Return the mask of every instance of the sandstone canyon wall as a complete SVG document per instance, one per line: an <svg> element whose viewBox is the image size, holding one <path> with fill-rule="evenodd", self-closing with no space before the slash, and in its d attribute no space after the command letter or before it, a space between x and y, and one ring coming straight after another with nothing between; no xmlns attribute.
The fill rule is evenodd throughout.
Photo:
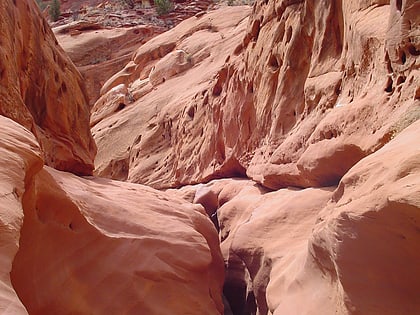
<svg viewBox="0 0 420 315"><path fill-rule="evenodd" d="M34 1L17 0L0 2L0 68L0 255L1 267L0 284L0 313L8 314L222 314L223 263L216 230L201 206L189 203L173 194L161 192L144 186L91 177L79 177L91 174L96 148L89 130L89 108L84 86L80 74L59 46L49 26L42 18Z"/></svg>
<svg viewBox="0 0 420 315"><path fill-rule="evenodd" d="M220 231L221 247L226 266L225 295L230 304L225 314L416 314L420 309L420 301L417 295L420 276L417 266L419 261L419 161L420 75L420 23L419 1L274 1L256 1L247 23L240 14L247 8L227 8L187 20L171 31L159 36L140 47L130 63L103 86L101 99L94 105L91 121L93 134L98 146L95 172L101 176L150 185L159 189L183 187L172 191L189 201L202 204ZM204 185L184 186L227 177L241 177L234 180L216 180ZM198 46L194 36L201 36ZM217 35L221 38L214 44Z"/></svg>
<svg viewBox="0 0 420 315"><path fill-rule="evenodd" d="M272 189L290 186L305 187L334 185L356 162L380 148L405 126L419 116L419 70L418 1L258 1L255 5L245 34L227 35L221 26L210 27L208 21L218 22L211 13L198 19L188 20L172 31L143 45L126 68L104 85L103 93L122 82L134 97L132 106L103 120L92 129L99 148L96 164L98 174L164 188L200 182L214 178L234 175L247 176ZM202 34L200 46L213 45L218 35L219 43L231 41L222 51L206 50L207 58L203 60L203 50L190 46L194 37ZM192 62L188 77L168 74L164 77L160 74L169 64L175 73L183 72L182 65L187 54ZM146 129L142 118L138 118L139 126L133 126L133 116L141 116L149 123ZM178 50L185 50L184 56L176 55ZM100 108L93 111L94 116L105 109ZM118 147L109 151L109 143ZM190 31L183 30L190 24ZM226 10L225 15L234 15Z"/></svg>
<svg viewBox="0 0 420 315"><path fill-rule="evenodd" d="M163 32L166 28L152 25L143 25L125 28L106 28L96 23L80 21L69 25L65 25L54 29L55 34L60 44L78 68L83 78L89 100L91 106L96 102L100 95L100 90L103 85L113 74L121 69L130 59L132 54L139 46L158 34Z"/></svg>
<svg viewBox="0 0 420 315"><path fill-rule="evenodd" d="M0 3L0 128L0 310L6 314L224 314L228 315L333 314L417 314L420 309L420 210L420 99L420 32L419 1L256 1L254 7L227 7L195 16L138 47L130 62L105 83L90 115L83 79L58 44L33 1L7 0ZM89 176L95 159L95 176ZM98 147L97 153L89 128Z"/></svg>
<svg viewBox="0 0 420 315"><path fill-rule="evenodd" d="M42 18L35 1L17 1L5 0L0 3L0 9L2 13L0 21L0 100L0 114L16 121L34 133L41 146L46 164L59 169L73 172L79 174L92 174L93 164L96 148L88 127L89 107L81 77L71 61L60 47L46 21Z"/></svg>

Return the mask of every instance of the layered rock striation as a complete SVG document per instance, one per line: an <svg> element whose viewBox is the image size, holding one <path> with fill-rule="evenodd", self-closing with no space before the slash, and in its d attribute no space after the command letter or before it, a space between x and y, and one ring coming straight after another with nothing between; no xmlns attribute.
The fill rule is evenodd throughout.
<svg viewBox="0 0 420 315"><path fill-rule="evenodd" d="M419 307L417 278L419 210L417 148L420 111L419 88L419 32L418 3L414 1L376 1L372 2L336 1L257 1L250 16L245 32L232 40L231 45L221 53L210 51L211 67L203 60L188 67L185 55L195 50L180 50L180 40L191 37L191 31L181 30L183 25L201 25L203 18L211 18L217 31L221 30L213 16L224 10L186 21L170 33L185 32L185 36L158 37L143 46L128 65L104 85L101 100L95 104L91 121L99 149L96 172L100 175L165 188L205 182L215 178L248 177L234 180L217 180L205 185L186 187L174 191L190 201L202 204L220 232L221 246L226 268L225 293L228 302L225 314L414 314ZM130 105L124 101L130 94L134 100ZM207 82L196 91L196 82ZM197 26L194 34L201 35L202 29ZM206 45L208 36L202 36L202 45ZM233 12L242 8L228 8Z"/></svg>
<svg viewBox="0 0 420 315"><path fill-rule="evenodd" d="M2 16L0 23L0 114L12 119L31 131L36 137L41 146L46 164L59 169L85 175L92 173L96 147L89 129L89 108L85 90L81 76L58 43L46 21L42 17L35 1L18 1L4 0L0 5Z"/></svg>
<svg viewBox="0 0 420 315"><path fill-rule="evenodd" d="M0 40L1 81L0 90L0 202L0 309L3 314L165 314L222 314L223 263L216 230L201 206L191 204L173 195L140 185L82 176L91 174L96 150L89 128L89 107L80 74L58 45L52 32L41 16L34 1L2 1L0 8L2 36Z"/></svg>
<svg viewBox="0 0 420 315"><path fill-rule="evenodd" d="M104 84L89 121L88 102L80 75L56 43L55 38L33 3L16 0L1 3L0 65L0 223L0 309L6 314L264 314L417 314L419 309L420 214L419 87L419 3L415 1L256 1L251 11L249 7L227 7L193 17L143 44L124 68ZM95 176L84 176L92 172L95 146L89 132L89 123L98 146ZM158 191L139 182L159 188L177 188Z"/></svg>
<svg viewBox="0 0 420 315"><path fill-rule="evenodd" d="M104 85L103 94L118 84L124 84L134 98L133 107L111 115L94 126L93 130L99 149L96 164L98 174L164 188L200 182L215 178L235 175L249 177L269 188L276 189L289 186L304 187L318 187L336 185L344 174L361 159L382 147L396 133L419 116L418 74L419 56L417 1L390 2L386 1L362 2L322 1L259 1L255 4L245 35L239 32L231 41L230 48L205 53L208 57L202 61L204 54L187 45L192 38L201 36L200 45L216 41L215 35L220 37L217 43L227 42L231 37L223 32L224 22L217 19L210 13L198 19L192 18L170 32L143 45L126 68ZM191 57L192 67L186 78L181 69L188 59L176 52L182 48ZM158 71L169 64L171 69L164 78L156 77L151 69ZM243 7L228 8L222 15L233 16L233 12L245 12ZM136 115L140 126L132 126L130 115ZM203 30L205 21L210 20L213 26ZM99 102L94 114L106 107ZM190 88L182 88L188 80ZM117 147L113 150L109 149L109 143ZM148 123L150 128L139 127Z"/></svg>

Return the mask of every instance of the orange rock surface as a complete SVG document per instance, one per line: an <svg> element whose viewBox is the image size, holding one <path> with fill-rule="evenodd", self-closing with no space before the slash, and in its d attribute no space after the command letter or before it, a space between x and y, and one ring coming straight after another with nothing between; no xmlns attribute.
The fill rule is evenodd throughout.
<svg viewBox="0 0 420 315"><path fill-rule="evenodd" d="M217 180L205 185L195 187L195 202L200 203L213 213L217 213L220 230L221 247L227 270L224 292L233 314L352 314L415 314L420 307L420 301L417 295L420 276L418 265L420 258L419 230L420 226L420 149L418 145L420 122L416 122L379 150L357 163L342 179L337 187L311 188L304 189L290 188L270 192L250 180Z"/></svg>
<svg viewBox="0 0 420 315"><path fill-rule="evenodd" d="M1 263L0 286L0 309L3 314L132 314L222 314L223 260L216 231L201 206L194 205L169 193L162 192L140 185L89 177L84 178L43 166L40 147L30 132L10 119L0 115L0 179L0 223L0 258Z"/></svg>
<svg viewBox="0 0 420 315"><path fill-rule="evenodd" d="M164 28L151 25L125 28L99 29L95 30L95 27L103 28L96 24L84 26L84 23L80 22L79 23L62 26L54 29L58 40L60 44L78 68L82 75L86 86L90 104L92 105L96 102L100 95L100 90L103 84L115 73L122 69L130 59L133 52L142 44L151 38L164 31ZM74 29L80 33L74 34Z"/></svg>
<svg viewBox="0 0 420 315"><path fill-rule="evenodd" d="M420 149L419 2L413 0L391 1L258 1L251 7L227 7L195 16L140 46L125 67L105 82L89 119L88 103L82 78L59 46L33 1L5 1L0 4L0 105L0 312L7 314L223 314L227 315L342 314L416 315L420 309ZM91 60L95 53L82 54L74 47L101 46L107 39L94 40L91 34L78 34L67 48L77 60ZM88 129L89 123L98 146L95 176L79 176L91 172L96 148ZM119 33L115 29L103 37Z"/></svg>
<svg viewBox="0 0 420 315"><path fill-rule="evenodd" d="M16 294L12 285L10 278L10 274L14 257L19 247L20 231L24 215L22 205L22 200L27 184L32 181L33 176L42 168L43 163L40 150L34 136L24 128L15 122L3 116L0 116L0 185L0 294L0 312L3 314L27 314L26 310Z"/></svg>
<svg viewBox="0 0 420 315"><path fill-rule="evenodd" d="M89 108L84 87L82 83L82 78L70 60L59 46L53 34L46 21L42 18L35 1L16 1L6 0L1 2L0 9L1 14L0 25L0 114L11 118L31 131L37 138L41 146L46 164L59 169L81 174L91 174L93 169L93 161L96 150L95 144L89 131Z"/></svg>
<svg viewBox="0 0 420 315"><path fill-rule="evenodd" d="M246 26L249 7L229 7L219 11L212 11L200 17L194 17L183 22L173 29L152 39L139 48L125 68L113 76L102 88L102 97L114 99L115 92L114 88L122 84L125 86L127 98L132 98L132 102L124 102L119 107L120 101L104 102L100 99L92 110L93 125L92 132L98 147L98 153L95 162L97 175L143 183L158 187L176 186L183 182L180 177L189 177L189 182L194 181L193 173L202 168L200 164L189 165L200 147L195 145L195 152L191 151L195 143L188 139L202 130L203 138L209 146L213 142L214 138L208 138L204 128L213 129L212 125L206 126L203 115L191 101L206 102L208 95L203 91L210 88L214 77L229 55L240 41ZM243 170L239 165L237 170L228 169L230 174L239 173ZM201 174L201 178L212 175L212 171ZM194 128L194 133L188 132L189 128ZM212 115L211 106L207 114ZM188 163L189 171L184 169Z"/></svg>
<svg viewBox="0 0 420 315"><path fill-rule="evenodd" d="M1 62L0 109L0 241L0 309L2 314L185 314L222 314L223 263L216 230L202 208L172 195L143 186L91 177L84 178L56 169L64 169L79 175L91 173L95 146L89 131L89 118L88 105L80 75L56 42L53 34L46 23L41 17L34 1L7 1L0 4L1 21L0 57Z"/></svg>
<svg viewBox="0 0 420 315"><path fill-rule="evenodd" d="M46 167L27 188L24 201L25 217L21 234L19 251L13 263L12 280L18 294L30 314L205 314L222 314L221 288L223 281L223 265L216 231L200 207L144 186L95 178L82 178Z"/></svg>
<svg viewBox="0 0 420 315"><path fill-rule="evenodd" d="M162 188L170 186L174 187L234 175L247 176L272 189L290 186L307 187L336 185L342 176L359 160L382 147L409 117L418 117L419 90L418 29L418 1L404 1L400 8L386 1L337 3L333 2L287 1L257 1L244 35L241 20L247 9L240 7L229 8L185 21L169 32L161 35L142 46L127 66L103 86L103 94L116 85L125 84L135 101L125 109L114 113L95 125L93 132L99 148L96 164L98 175L121 178ZM184 50L192 64L185 70L186 61L167 57L178 50Z"/></svg>

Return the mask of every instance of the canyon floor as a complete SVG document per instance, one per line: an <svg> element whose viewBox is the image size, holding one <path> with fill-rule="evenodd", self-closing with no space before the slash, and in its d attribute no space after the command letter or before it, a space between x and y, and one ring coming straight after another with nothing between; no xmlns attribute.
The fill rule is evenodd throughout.
<svg viewBox="0 0 420 315"><path fill-rule="evenodd" d="M3 0L0 4L0 155L0 314L32 314L263 315L416 315L420 313L420 12L419 0L330 1L289 0L223 1L192 0L174 1L173 12L158 16L153 1L130 1L62 0L62 16L53 24L33 0Z"/></svg>

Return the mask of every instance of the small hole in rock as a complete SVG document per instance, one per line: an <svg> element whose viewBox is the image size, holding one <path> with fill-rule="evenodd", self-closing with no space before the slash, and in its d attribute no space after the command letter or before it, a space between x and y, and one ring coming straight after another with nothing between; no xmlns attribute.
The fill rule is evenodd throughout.
<svg viewBox="0 0 420 315"><path fill-rule="evenodd" d="M288 43L291 39L293 30L291 26L290 25L287 31L286 38L286 43Z"/></svg>
<svg viewBox="0 0 420 315"><path fill-rule="evenodd" d="M405 82L406 78L403 76L401 76L397 78L397 83L395 84L399 85Z"/></svg>
<svg viewBox="0 0 420 315"><path fill-rule="evenodd" d="M406 48L408 48L408 52L412 55L414 56L418 56L420 55L420 51L416 49L417 48L413 45L411 44Z"/></svg>
<svg viewBox="0 0 420 315"><path fill-rule="evenodd" d="M406 55L404 51L401 53L401 60L402 64L405 64L406 60Z"/></svg>
<svg viewBox="0 0 420 315"><path fill-rule="evenodd" d="M393 82L392 78L388 78L387 84L385 90L385 92L390 93L394 92L393 91Z"/></svg>
<svg viewBox="0 0 420 315"><path fill-rule="evenodd" d="M402 0L396 0L396 4L397 10L401 11L402 7Z"/></svg>
<svg viewBox="0 0 420 315"><path fill-rule="evenodd" d="M188 109L187 113L190 118L194 118L195 113L195 109L194 106L192 106Z"/></svg>
<svg viewBox="0 0 420 315"><path fill-rule="evenodd" d="M219 83L219 82L214 86L213 91L213 95L215 96L219 96L221 94L222 90L222 88L220 84Z"/></svg>
<svg viewBox="0 0 420 315"><path fill-rule="evenodd" d="M127 106L123 103L120 103L117 108L116 111L119 111L125 108Z"/></svg>
<svg viewBox="0 0 420 315"><path fill-rule="evenodd" d="M279 64L275 55L271 55L269 60L269 64L270 68L274 71L277 71L279 68Z"/></svg>

